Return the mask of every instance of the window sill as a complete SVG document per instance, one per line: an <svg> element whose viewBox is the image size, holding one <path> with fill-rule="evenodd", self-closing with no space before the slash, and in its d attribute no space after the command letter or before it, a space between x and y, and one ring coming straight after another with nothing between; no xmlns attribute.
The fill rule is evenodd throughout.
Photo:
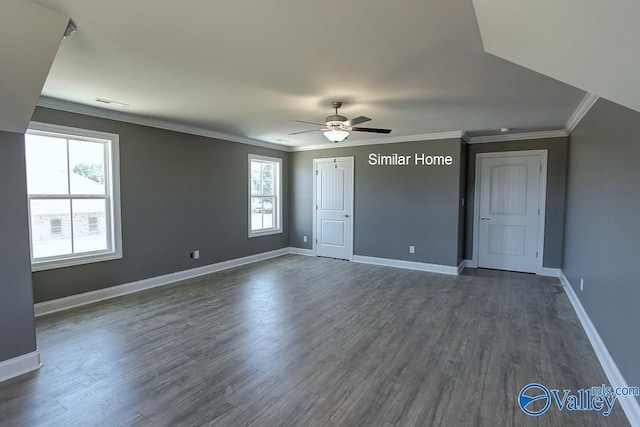
<svg viewBox="0 0 640 427"><path fill-rule="evenodd" d="M69 267L118 259L122 259L122 253L104 253L102 254L94 254L69 258L63 258L54 260L40 261L32 262L31 267L32 272L42 271L60 268Z"/></svg>
<svg viewBox="0 0 640 427"><path fill-rule="evenodd" d="M251 238L264 236L278 234L284 233L282 229L272 229L270 230L265 230L261 231L249 232L249 233L248 237Z"/></svg>

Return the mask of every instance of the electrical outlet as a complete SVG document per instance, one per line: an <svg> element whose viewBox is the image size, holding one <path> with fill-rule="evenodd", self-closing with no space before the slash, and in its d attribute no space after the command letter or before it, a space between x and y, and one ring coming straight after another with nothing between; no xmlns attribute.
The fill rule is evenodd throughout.
<svg viewBox="0 0 640 427"><path fill-rule="evenodd" d="M409 252L410 254L414 254L415 252L415 246L411 245L413 246L409 246Z"/></svg>
<svg viewBox="0 0 640 427"><path fill-rule="evenodd" d="M199 259L200 256L199 251L200 250L195 250L195 251L190 253L190 258L193 259Z"/></svg>
<svg viewBox="0 0 640 427"><path fill-rule="evenodd" d="M308 238L305 234L305 236L303 236L303 242L305 242L305 244L308 240Z"/></svg>
<svg viewBox="0 0 640 427"><path fill-rule="evenodd" d="M583 291L584 289L584 280L582 277L580 280L580 290Z"/></svg>

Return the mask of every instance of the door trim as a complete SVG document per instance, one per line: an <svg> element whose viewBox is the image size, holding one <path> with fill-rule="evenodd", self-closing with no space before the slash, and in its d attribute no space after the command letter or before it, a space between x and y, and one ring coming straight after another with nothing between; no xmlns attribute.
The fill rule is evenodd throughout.
<svg viewBox="0 0 640 427"><path fill-rule="evenodd" d="M471 263L475 269L479 265L479 213L481 177L481 160L488 158L515 157L531 155L540 155L542 169L539 198L539 202L540 214L538 220L538 233L536 249L539 255L537 259L536 270L536 274L543 275L544 271L543 263L544 255L544 241L546 212L547 176L548 150L544 149L541 150L530 150L499 152L476 153L476 162L474 192L473 231L473 256Z"/></svg>
<svg viewBox="0 0 640 427"><path fill-rule="evenodd" d="M317 256L317 247L316 243L317 235L316 225L317 219L317 212L316 208L317 202L317 191L316 174L317 168L320 163L333 163L337 161L348 161L351 165L351 180L352 186L350 190L352 194L351 201L351 215L349 219L351 232L350 241L348 247L348 260L353 262L354 224L354 217L355 181L355 167L354 156L349 156L345 157L314 158L312 171L313 193L312 207L313 215L312 244L313 256Z"/></svg>

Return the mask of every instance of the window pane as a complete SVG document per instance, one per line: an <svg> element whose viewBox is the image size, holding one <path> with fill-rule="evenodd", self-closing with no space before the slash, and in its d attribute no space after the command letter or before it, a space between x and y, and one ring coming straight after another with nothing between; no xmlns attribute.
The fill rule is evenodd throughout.
<svg viewBox="0 0 640 427"><path fill-rule="evenodd" d="M94 194L105 195L105 170L104 147L104 143L74 140L69 140L69 162L71 171L70 178L71 194Z"/></svg>
<svg viewBox="0 0 640 427"><path fill-rule="evenodd" d="M256 161L251 161L251 187L252 195L258 195L262 194L262 182L261 163Z"/></svg>
<svg viewBox="0 0 640 427"><path fill-rule="evenodd" d="M60 255L67 255L72 253L70 211L70 200L31 200L30 210L31 218L31 228L33 251L33 258L41 258Z"/></svg>
<svg viewBox="0 0 640 427"><path fill-rule="evenodd" d="M33 194L68 194L67 144L65 138L43 136L30 134L25 134L26 161L28 193Z"/></svg>
<svg viewBox="0 0 640 427"><path fill-rule="evenodd" d="M79 253L103 250L108 248L107 238L106 217L106 203L104 199L98 200L73 200L73 220L74 252Z"/></svg>
<svg viewBox="0 0 640 427"><path fill-rule="evenodd" d="M275 168L272 163L263 163L263 168L262 172L263 180L263 185L262 194L267 195L274 195L274 172Z"/></svg>
<svg viewBox="0 0 640 427"><path fill-rule="evenodd" d="M251 197L251 230L256 231L254 230L259 230L263 228L262 216L262 198L258 197Z"/></svg>
<svg viewBox="0 0 640 427"><path fill-rule="evenodd" d="M276 221L275 220L276 216L274 211L275 201L275 197L251 197L251 230L255 231L275 228Z"/></svg>
<svg viewBox="0 0 640 427"><path fill-rule="evenodd" d="M274 201L276 200L272 197L264 197L262 203L263 215L262 219L263 223L263 228L268 229L275 228Z"/></svg>

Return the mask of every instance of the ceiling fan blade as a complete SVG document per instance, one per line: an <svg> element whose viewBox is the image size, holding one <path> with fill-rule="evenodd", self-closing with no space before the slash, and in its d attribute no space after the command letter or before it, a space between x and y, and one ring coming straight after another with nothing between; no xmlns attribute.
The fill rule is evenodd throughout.
<svg viewBox="0 0 640 427"><path fill-rule="evenodd" d="M342 123L347 126L352 126L372 120L370 118L363 116L359 116L344 122Z"/></svg>
<svg viewBox="0 0 640 427"><path fill-rule="evenodd" d="M319 126L324 126L324 123L318 123L306 121L296 120L291 120L289 121L295 122L309 124L311 124Z"/></svg>
<svg viewBox="0 0 640 427"><path fill-rule="evenodd" d="M296 132L290 133L287 135L294 135L306 133L313 132L317 132L321 130L322 129L314 129L312 130L308 130Z"/></svg>
<svg viewBox="0 0 640 427"><path fill-rule="evenodd" d="M391 131L391 129L370 128L359 127L352 127L352 131L370 132L377 133L389 134Z"/></svg>

